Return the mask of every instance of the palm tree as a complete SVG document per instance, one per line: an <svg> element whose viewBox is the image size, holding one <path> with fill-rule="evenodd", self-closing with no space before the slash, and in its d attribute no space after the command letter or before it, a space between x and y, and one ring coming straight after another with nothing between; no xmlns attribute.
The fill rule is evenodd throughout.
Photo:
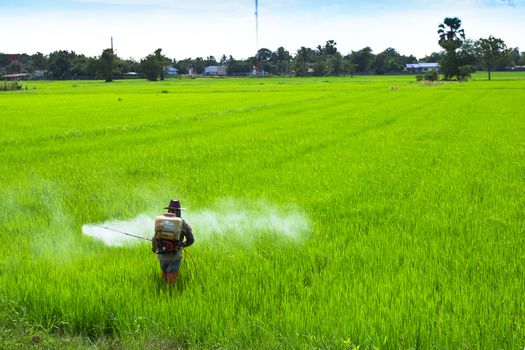
<svg viewBox="0 0 525 350"><path fill-rule="evenodd" d="M166 67L170 66L171 62L171 60L162 54L162 50L163 49L159 48L158 49L154 51L154 56L159 68L159 70L160 80L164 80L164 72Z"/></svg>
<svg viewBox="0 0 525 350"><path fill-rule="evenodd" d="M337 43L333 40L328 40L325 45L325 53L329 55L333 55L337 52L337 48L336 47Z"/></svg>
<svg viewBox="0 0 525 350"><path fill-rule="evenodd" d="M462 42L465 38L465 34L463 29L461 29L461 21L458 17L448 18L448 17L444 19L444 23L439 24L438 28L438 33L440 38L439 43L444 49L449 50L454 50L460 47Z"/></svg>
<svg viewBox="0 0 525 350"><path fill-rule="evenodd" d="M457 49L461 48L465 40L465 35L464 31L461 27L461 20L456 17L452 18L445 18L443 23L439 24L437 33L439 34L439 45L445 49L445 53L441 58L439 63L446 80L451 78L456 75L459 79L459 66L467 64L461 62Z"/></svg>

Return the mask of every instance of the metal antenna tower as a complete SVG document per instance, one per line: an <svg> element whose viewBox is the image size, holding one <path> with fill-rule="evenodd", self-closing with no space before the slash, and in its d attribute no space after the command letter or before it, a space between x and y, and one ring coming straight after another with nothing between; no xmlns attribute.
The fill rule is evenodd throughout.
<svg viewBox="0 0 525 350"><path fill-rule="evenodd" d="M255 9L256 27L256 75L258 74L259 68L259 59L258 61L257 56L259 49L259 34L258 15L258 0L255 0Z"/></svg>
<svg viewBox="0 0 525 350"><path fill-rule="evenodd" d="M255 0L255 8L256 26L256 48L258 52L259 46L259 37L258 20L258 0Z"/></svg>

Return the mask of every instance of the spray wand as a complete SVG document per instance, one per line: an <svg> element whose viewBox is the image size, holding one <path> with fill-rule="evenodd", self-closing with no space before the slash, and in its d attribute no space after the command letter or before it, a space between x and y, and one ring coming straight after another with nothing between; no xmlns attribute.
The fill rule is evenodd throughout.
<svg viewBox="0 0 525 350"><path fill-rule="evenodd" d="M114 229L105 226L94 224L91 225L103 228L107 230L113 231L116 232L132 237L140 239L150 241L151 243L151 239L146 238L141 236L134 235L126 232Z"/></svg>

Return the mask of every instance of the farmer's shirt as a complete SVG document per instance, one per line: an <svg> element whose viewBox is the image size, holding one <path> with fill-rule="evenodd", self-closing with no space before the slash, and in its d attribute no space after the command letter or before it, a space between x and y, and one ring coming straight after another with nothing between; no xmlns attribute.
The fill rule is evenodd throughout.
<svg viewBox="0 0 525 350"><path fill-rule="evenodd" d="M182 219L181 239L182 247L186 247L191 246L194 242L194 237L190 225L183 220ZM170 253L158 253L157 256L160 261L172 261L181 259L182 255L182 249L180 249L176 252Z"/></svg>

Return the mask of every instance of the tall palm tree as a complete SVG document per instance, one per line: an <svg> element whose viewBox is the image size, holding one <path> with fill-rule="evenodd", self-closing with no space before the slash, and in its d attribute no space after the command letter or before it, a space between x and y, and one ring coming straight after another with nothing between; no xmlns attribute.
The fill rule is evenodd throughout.
<svg viewBox="0 0 525 350"><path fill-rule="evenodd" d="M438 28L438 33L440 37L439 44L447 50L459 48L462 42L465 38L465 34L463 29L461 27L461 21L458 17L448 18L448 17L444 19L444 23L439 24Z"/></svg>
<svg viewBox="0 0 525 350"><path fill-rule="evenodd" d="M449 18L445 18L443 23L439 24L437 34L438 32L440 38L438 42L441 47L445 49L445 53L439 61L442 73L444 74L445 79L449 79L455 76L459 78L460 73L459 68L460 66L470 64L462 61L459 52L456 51L461 48L465 41L465 35L464 31L461 27L461 21L458 17Z"/></svg>
<svg viewBox="0 0 525 350"><path fill-rule="evenodd" d="M333 40L328 40L325 45L325 53L329 55L332 55L336 53L337 52L337 48L336 47L337 43Z"/></svg>

